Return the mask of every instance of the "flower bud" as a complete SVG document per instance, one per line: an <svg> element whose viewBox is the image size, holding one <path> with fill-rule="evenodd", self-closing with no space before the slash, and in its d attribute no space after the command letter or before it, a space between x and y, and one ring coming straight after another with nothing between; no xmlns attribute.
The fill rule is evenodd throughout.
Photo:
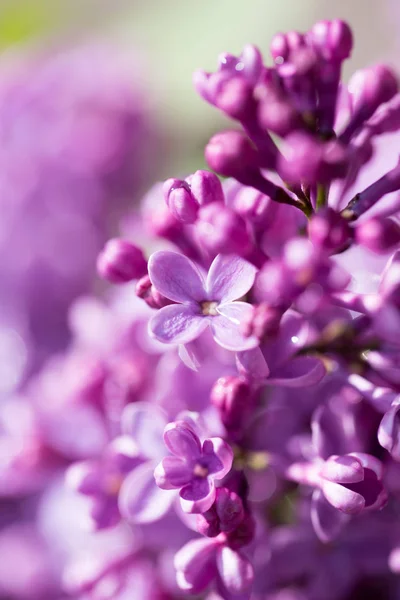
<svg viewBox="0 0 400 600"><path fill-rule="evenodd" d="M241 181L249 169L258 169L259 161L258 152L244 133L237 131L227 131L216 134L212 137L206 147L205 152L206 161L211 168L218 173L226 177L233 177Z"/></svg>
<svg viewBox="0 0 400 600"><path fill-rule="evenodd" d="M233 531L227 534L227 539L229 546L233 549L237 549L247 545L251 543L254 537L256 525L254 519L250 514L247 514L238 527Z"/></svg>
<svg viewBox="0 0 400 600"><path fill-rule="evenodd" d="M136 288L136 295L141 298L147 303L150 308L158 309L172 303L169 299L166 298L156 290L152 284L148 275L144 275L137 283Z"/></svg>
<svg viewBox="0 0 400 600"><path fill-rule="evenodd" d="M313 245L329 253L335 252L345 246L352 236L352 231L348 223L339 213L328 207L321 210L310 219L308 226L309 237Z"/></svg>
<svg viewBox="0 0 400 600"><path fill-rule="evenodd" d="M267 196L259 191L251 187L241 187L234 198L233 205L236 212L243 217L259 225L263 224L264 225L268 222L270 222L270 216L274 214L274 209L276 208L276 204Z"/></svg>
<svg viewBox="0 0 400 600"><path fill-rule="evenodd" d="M168 179L163 186L164 197L167 205L172 215L179 221L183 223L188 224L195 222L199 206L192 194L188 183L184 181L176 179Z"/></svg>
<svg viewBox="0 0 400 600"><path fill-rule="evenodd" d="M243 379L233 376L220 377L212 388L210 399L213 404L218 408L222 422L228 431L232 434L239 434L245 423L245 419L253 406L253 395L251 385Z"/></svg>
<svg viewBox="0 0 400 600"><path fill-rule="evenodd" d="M275 63L280 64L288 60L290 53L294 51L305 44L304 35L295 31L291 31L284 34L280 33L276 34L272 39L270 46L270 51Z"/></svg>
<svg viewBox="0 0 400 600"><path fill-rule="evenodd" d="M216 537L221 531L219 519L215 509L215 503L209 510L204 513L197 515L196 522L196 526L199 533L207 537Z"/></svg>
<svg viewBox="0 0 400 600"><path fill-rule="evenodd" d="M245 316L245 320L241 324L241 332L247 337L254 336L261 340L269 336L274 336L278 333L280 321L282 317L282 310L276 307L269 306L266 302L261 304L254 306L254 310L250 312Z"/></svg>
<svg viewBox="0 0 400 600"><path fill-rule="evenodd" d="M348 87L352 96L353 106L353 114L351 119L345 130L340 136L340 140L347 143L354 133L361 127L364 122L372 116L380 105L390 100L398 92L398 83L397 78L393 71L384 65L379 64L366 69L357 71L350 80Z"/></svg>
<svg viewBox="0 0 400 600"><path fill-rule="evenodd" d="M353 45L353 38L351 29L347 23L339 19L335 19L331 21L324 20L316 23L309 32L308 37L312 45L325 60L332 62L341 62L349 57L351 53Z"/></svg>
<svg viewBox="0 0 400 600"><path fill-rule="evenodd" d="M195 225L196 229L196 233L201 244L213 254L221 253L226 254L235 253L243 256L251 248L251 240L244 220L232 210L226 206L219 203L212 203L202 208L199 212L199 217Z"/></svg>
<svg viewBox="0 0 400 600"><path fill-rule="evenodd" d="M339 142L335 141L321 142L310 135L302 132L294 132L286 138L286 148L280 158L278 166L281 177L287 181L293 183L313 185L317 183L327 183L336 178L343 177L346 173L348 163L347 158L347 154L344 148Z"/></svg>
<svg viewBox="0 0 400 600"><path fill-rule="evenodd" d="M214 202L224 203L224 193L220 179L212 172L204 170L197 170L194 174L189 176L186 181L189 183L192 194L200 207Z"/></svg>
<svg viewBox="0 0 400 600"><path fill-rule="evenodd" d="M243 520L245 515L242 500L235 492L223 487L216 489L215 510L220 522L220 530L224 532L230 532L237 528Z"/></svg>
<svg viewBox="0 0 400 600"><path fill-rule="evenodd" d="M125 283L143 276L147 270L147 263L142 251L136 246L128 241L120 239L110 239L98 257L97 264L97 269L100 276L110 282L115 283Z"/></svg>
<svg viewBox="0 0 400 600"><path fill-rule="evenodd" d="M251 114L255 107L255 102L253 96L253 85L242 77L236 76L228 79L221 83L219 91L216 100L216 106L231 118L239 120L245 120L247 116Z"/></svg>
<svg viewBox="0 0 400 600"><path fill-rule="evenodd" d="M393 219L385 219L371 218L371 219L363 221L356 226L356 241L373 252L378 253L386 253L397 246L400 241L400 227Z"/></svg>

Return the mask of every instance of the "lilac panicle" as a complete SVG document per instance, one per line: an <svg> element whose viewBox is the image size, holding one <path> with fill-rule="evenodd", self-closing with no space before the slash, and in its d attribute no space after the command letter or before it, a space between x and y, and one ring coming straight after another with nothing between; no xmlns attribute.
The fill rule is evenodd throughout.
<svg viewBox="0 0 400 600"><path fill-rule="evenodd" d="M341 79L342 68L354 45L348 24L338 19L320 21L307 32L278 33L272 40L269 66L255 46L247 45L240 56L220 54L217 73L196 72L194 80L198 93L235 122L239 128L214 134L206 148L206 160L215 173L203 169L155 184L98 257L99 276L119 285L102 299L83 297L72 308L69 319L72 340L68 349L51 358L15 398L13 360L21 360L21 342L15 332L0 328L0 397L0 440L0 582L0 596L20 600L102 599L169 600L197 595L208 600L338 600L398 598L399 545L400 267L399 233L400 185L397 143L400 113L397 79L391 68L379 64L356 73L348 87ZM57 162L57 177L45 178L53 193L43 195L47 209L55 188L69 189L69 176L73 176L74 199L91 223L100 221L91 199L103 181L108 195L127 196L124 143L130 117L114 123L132 97L113 93L106 79L93 96L108 99L105 126L92 103ZM27 165L20 153L34 127L19 126L10 145L9 122L0 131L5 133L3 188L9 194L9 176L19 171L18 188L41 202L44 186L32 193L32 165L38 147L45 157L55 138L59 149L68 126L55 118L36 137ZM15 311L35 292L38 321L47 321L53 298L34 267L28 295L22 285ZM68 94L70 80L60 81L50 68L45 119ZM46 266L46 214L23 203L24 220L32 220ZM97 243L84 255L79 244L83 232L72 219L67 251L94 266ZM11 113L26 104L33 111L42 85L35 75L33 89L21 99L18 86L10 85ZM7 257L1 297L6 297L14 278ZM93 85L90 68L79 80L85 91ZM17 240L30 257L29 234ZM18 297L11 290L5 322ZM71 300L63 286L57 299ZM22 326L36 327L28 314ZM53 241L61 233L52 221ZM18 264L26 270L31 263L24 258ZM52 217L65 223L55 208Z"/></svg>

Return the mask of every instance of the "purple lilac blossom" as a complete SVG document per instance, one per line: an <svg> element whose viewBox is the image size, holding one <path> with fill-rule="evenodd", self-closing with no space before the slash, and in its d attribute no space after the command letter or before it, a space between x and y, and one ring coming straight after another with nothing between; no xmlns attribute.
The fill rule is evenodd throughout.
<svg viewBox="0 0 400 600"><path fill-rule="evenodd" d="M135 85L132 73L135 63L111 46L93 42L71 48L38 52L28 59L20 55L4 53L0 63L1 219L0 252L2 267L0 303L1 309L1 339L6 363L0 391L6 393L17 387L52 354L66 347L70 336L67 317L68 309L74 298L95 288L94 265L101 246L110 234L118 212L126 202L143 184L152 137L149 118L145 110L143 84Z"/></svg>
<svg viewBox="0 0 400 600"><path fill-rule="evenodd" d="M203 170L154 185L137 208L121 222L120 238L112 238L98 257L99 275L119 285L101 301L89 296L76 302L68 315L72 336L69 347L48 359L29 384L0 406L0 549L6 558L0 566L0 597L15 600L176 600L193 597L210 600L398 600L400 563L400 463L400 288L398 132L400 117L396 75L388 66L376 65L354 74L348 86L341 82L342 63L352 54L353 38L348 24L338 19L317 22L308 32L277 33L271 44L272 64L265 66L259 49L247 44L240 56L221 54L217 73L196 72L193 82L201 97L239 123L243 129L215 134L205 151L210 166L231 179L221 182L216 174Z"/></svg>

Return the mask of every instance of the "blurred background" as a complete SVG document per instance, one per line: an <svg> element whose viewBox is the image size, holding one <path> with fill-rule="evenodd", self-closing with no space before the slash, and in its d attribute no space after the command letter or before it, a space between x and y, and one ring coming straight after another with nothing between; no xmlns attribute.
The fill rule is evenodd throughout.
<svg viewBox="0 0 400 600"><path fill-rule="evenodd" d="M220 115L197 96L192 87L192 73L197 67L214 70L218 54L224 50L238 55L245 43L256 43L267 58L269 41L276 31L306 30L318 19L340 17L352 25L356 41L353 57L346 65L345 76L364 65L383 60L396 65L400 27L400 2L396 0L228 0L150 0L140 2L133 0L2 0L0 15L0 257L0 397L18 391L52 354L66 347L69 338L68 309L76 297L100 288L95 271L96 257L105 240L117 230L121 214L136 205L150 184L171 176L182 176L204 166L203 147L213 132L228 125Z"/></svg>

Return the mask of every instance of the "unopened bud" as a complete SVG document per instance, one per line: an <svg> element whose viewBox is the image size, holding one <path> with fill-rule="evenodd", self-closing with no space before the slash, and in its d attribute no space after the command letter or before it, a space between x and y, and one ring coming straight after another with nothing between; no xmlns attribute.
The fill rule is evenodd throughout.
<svg viewBox="0 0 400 600"><path fill-rule="evenodd" d="M337 212L330 208L323 208L309 220L308 229L309 237L313 245L329 253L336 251L345 246L352 236L352 230L348 222Z"/></svg>
<svg viewBox="0 0 400 600"><path fill-rule="evenodd" d="M351 53L353 45L353 38L351 29L347 23L339 19L335 19L331 21L325 20L317 22L312 28L309 33L308 38L315 49L325 60L335 62L340 62L348 58Z"/></svg>
<svg viewBox="0 0 400 600"><path fill-rule="evenodd" d="M400 240L400 227L393 219L383 219L373 218L359 223L356 229L356 241L373 252L378 254L382 253L383 254L388 252L399 244Z"/></svg>
<svg viewBox="0 0 400 600"><path fill-rule="evenodd" d="M147 263L142 251L136 246L128 241L120 239L110 239L107 243L103 250L98 256L97 265L98 272L101 277L113 283L125 283L143 276L147 270Z"/></svg>
<svg viewBox="0 0 400 600"><path fill-rule="evenodd" d="M223 253L224 254L236 253L242 256L248 252L251 246L251 241L246 224L242 217L226 206L219 203L212 203L202 208L199 212L198 219L196 223L196 233L201 244L213 254Z"/></svg>
<svg viewBox="0 0 400 600"><path fill-rule="evenodd" d="M189 185L186 181L175 179L168 179L163 186L164 197L167 205L172 215L179 221L186 224L194 223L196 219L199 206L192 194Z"/></svg>
<svg viewBox="0 0 400 600"><path fill-rule="evenodd" d="M258 169L259 163L259 157L256 149L248 138L244 133L237 131L227 131L216 134L212 137L206 147L205 152L206 160L211 169L226 177L233 177L241 181L249 169L251 170Z"/></svg>
<svg viewBox="0 0 400 600"><path fill-rule="evenodd" d="M272 337L277 334L282 316L282 310L276 307L269 306L267 303L262 303L253 307L253 311L250 311L245 317L241 324L241 330L244 336L247 337L254 336L261 340L265 339L267 337Z"/></svg>
<svg viewBox="0 0 400 600"><path fill-rule="evenodd" d="M235 492L223 487L216 489L215 507L220 523L220 530L224 532L230 532L237 528L243 520L245 515L242 500Z"/></svg>
<svg viewBox="0 0 400 600"><path fill-rule="evenodd" d="M144 275L137 283L136 288L136 295L141 298L147 303L150 308L158 309L163 307L172 303L172 302L157 291L152 284L148 275Z"/></svg>
<svg viewBox="0 0 400 600"><path fill-rule="evenodd" d="M246 418L253 407L253 391L251 385L242 378L233 376L220 377L212 388L210 400L218 409L220 413L221 420L224 425L231 434L239 434L245 423Z"/></svg>
<svg viewBox="0 0 400 600"><path fill-rule="evenodd" d="M199 170L187 178L187 182L189 183L192 194L200 207L215 202L224 203L224 193L220 179L212 172L204 170Z"/></svg>

